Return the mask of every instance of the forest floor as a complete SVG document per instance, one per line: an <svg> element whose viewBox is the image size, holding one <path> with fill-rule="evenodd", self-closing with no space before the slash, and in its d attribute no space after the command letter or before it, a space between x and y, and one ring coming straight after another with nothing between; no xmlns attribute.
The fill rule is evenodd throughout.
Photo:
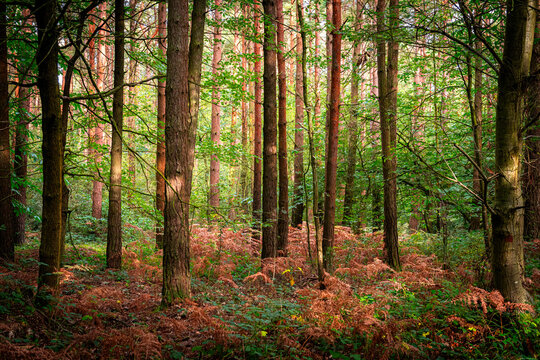
<svg viewBox="0 0 540 360"><path fill-rule="evenodd" d="M458 260L443 267L436 255L426 255L426 237L408 236L400 241L403 270L396 273L382 262L382 237L381 233L356 235L344 227L336 227L335 273L327 276L321 287L307 250L306 230L290 229L289 256L259 261L259 244L251 239L247 230L193 228L192 251L192 299L165 310L161 309L161 251L155 251L151 233L132 227L128 231L138 234L138 238L123 247L123 271L104 270L105 248L102 240L66 246L67 256L59 291L40 307L34 298L38 263L38 234L30 233L31 243L18 250L15 264L0 268L0 359L155 359L212 358L247 359L272 358L292 359L485 358L498 359L537 358L540 347L540 319L531 306L505 303L498 292L489 292L475 286L487 281L489 274L480 276L483 265L479 260ZM526 258L534 260L527 270L526 285L537 301L540 288L540 239L526 245ZM472 251L465 244L460 251Z"/></svg>

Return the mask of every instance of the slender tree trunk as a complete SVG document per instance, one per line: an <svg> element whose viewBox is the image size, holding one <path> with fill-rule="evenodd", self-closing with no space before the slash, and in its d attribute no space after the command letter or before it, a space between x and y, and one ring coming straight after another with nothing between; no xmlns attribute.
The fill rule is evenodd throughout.
<svg viewBox="0 0 540 360"><path fill-rule="evenodd" d="M313 198L312 200L314 219L317 262L317 266L318 280L322 283L324 280L325 274L323 264L323 250L320 232L320 226L318 216L315 215L318 214L318 186L317 169L314 150L314 144L312 124L310 114L310 108L308 102L308 84L306 67L307 69L307 50L306 31L304 23L303 12L301 1L297 1L297 13L300 31L302 46L302 75L304 107L306 111L308 128L308 137L310 160L312 171ZM308 225L308 242L309 240L309 223Z"/></svg>
<svg viewBox="0 0 540 360"><path fill-rule="evenodd" d="M128 171L130 179L130 187L128 188L127 195L129 202L133 199L133 192L136 188L136 169L135 154L131 151L134 147L135 116L131 114L126 118L126 128L129 130L128 135L127 144L129 149L128 152ZM136 38L136 26L137 0L130 0L129 5L131 12L129 22L130 37ZM129 59L128 71L129 81L130 83L134 83L137 78L137 62L132 54ZM131 85L128 90L128 100L130 105L134 108L136 103L137 92L137 88ZM136 50L135 41L133 40L129 43L130 52L133 54Z"/></svg>
<svg viewBox="0 0 540 360"><path fill-rule="evenodd" d="M104 91L106 63L105 52L105 30L99 30L99 35L97 57L97 62L96 66L97 70L97 91ZM104 184L99 180L93 180L92 199L92 216L97 219L102 219L102 214L103 186ZM95 165L99 169L102 159L102 154L100 148L104 143L103 129L99 119L96 119L97 123L93 131L93 143L99 148L93 152ZM99 17L103 23L106 16L106 2L100 4L99 9ZM100 25L105 27L104 23Z"/></svg>
<svg viewBox="0 0 540 360"><path fill-rule="evenodd" d="M166 108L166 166L165 173L168 183L166 195L163 272L162 305L169 306L179 298L189 298L191 292L190 263L189 204L190 200L198 113L203 43L206 0L196 0L193 5L191 39L188 39L189 27L188 0L169 0L168 30Z"/></svg>
<svg viewBox="0 0 540 360"><path fill-rule="evenodd" d="M107 268L120 269L122 261L122 235L121 202L122 189L121 185L122 181L122 142L123 118L124 92L122 88L113 94L113 107L111 157L110 184L109 189L108 231L107 236ZM124 85L124 0L115 0L115 23L114 46L115 55L114 68L114 88Z"/></svg>
<svg viewBox="0 0 540 360"><path fill-rule="evenodd" d="M387 263L393 268L397 270L401 268L399 256L397 225L397 203L396 198L397 194L396 177L397 164L395 151L397 134L397 69L399 45L394 38L397 29L398 13L398 7L397 0L390 0L389 26L391 39L388 43L388 68L386 68L386 43L383 36L385 30L384 21L385 0L379 0L377 7L377 31L378 35L377 56L379 87L379 104L381 124L381 132L384 190L384 235L386 258Z"/></svg>
<svg viewBox="0 0 540 360"><path fill-rule="evenodd" d="M3 214L0 218L0 258L7 260L14 260L14 255L15 233L13 223L13 218L14 213L12 203L11 174L11 160L10 139L9 100L7 50L7 19L6 2L0 3L0 213Z"/></svg>
<svg viewBox="0 0 540 360"><path fill-rule="evenodd" d="M165 205L165 143L164 139L165 131L165 124L166 102L165 95L166 83L165 79L158 79L157 134L156 161L156 209L159 214L164 215ZM158 42L160 55L165 58L166 50L167 11L166 2L160 2L158 6L158 34L159 38ZM160 249L163 248L163 228L158 220L156 224L156 247ZM158 75L166 75L162 73Z"/></svg>
<svg viewBox="0 0 540 360"><path fill-rule="evenodd" d="M347 169L345 183L345 189L342 224L349 227L353 222L352 209L355 201L354 182L356 166L356 149L358 138L358 100L359 78L358 68L360 64L361 49L359 40L356 40L354 44L351 83L351 99L349 125L349 137L347 163ZM356 14L355 29L358 33L361 29L361 19L362 3L360 0L356 0Z"/></svg>
<svg viewBox="0 0 540 360"><path fill-rule="evenodd" d="M262 85L260 81L256 79L254 86L254 144L253 189L253 237L259 240L261 228L261 196L262 174L262 124ZM261 68L261 63L260 59L261 53L261 46L257 39L253 44L254 48L254 54L256 58L254 66L255 77L260 80ZM255 2L253 12L254 20L255 34L258 38L259 32L259 6Z"/></svg>
<svg viewBox="0 0 540 360"><path fill-rule="evenodd" d="M499 290L506 300L519 303L528 302L527 293L522 284L523 270L523 206L520 177L522 142L521 136L522 116L524 108L525 90L523 83L529 73L534 31L535 16L529 6L533 5L531 0L508 0L507 5L507 13L503 55L498 81L498 90L496 116L495 166L498 176L495 181L495 199L492 217L493 235L493 254L492 269L495 288Z"/></svg>
<svg viewBox="0 0 540 360"><path fill-rule="evenodd" d="M294 162L294 201L292 210L291 223L292 227L302 227L302 223L304 208L304 194L303 190L304 176L304 130L303 132L304 124L303 91L302 68L302 39L299 33L296 36L296 49L297 53L296 62L295 100L295 126L294 149L295 153Z"/></svg>
<svg viewBox="0 0 540 360"><path fill-rule="evenodd" d="M338 137L339 115L341 68L341 0L332 0L332 50L330 98L329 116L327 116L327 146L326 163L324 215L323 232L323 257L324 267L327 271L331 271L333 267L333 257L335 214L336 191L337 181L337 153Z"/></svg>
<svg viewBox="0 0 540 360"><path fill-rule="evenodd" d="M262 247L261 258L276 257L277 253L277 134L277 120L276 77L276 0L263 0L264 18L264 41L263 46L264 68L263 80L264 90L263 117L264 117L263 132L263 182Z"/></svg>
<svg viewBox="0 0 540 360"><path fill-rule="evenodd" d="M221 4L220 0L215 0L215 6L214 19L215 23L213 37L214 35L212 66L212 73L214 80L218 79L220 71L220 64L222 56L221 13L219 8ZM219 85L215 84L212 88L211 124L211 140L215 150L220 146L220 131L221 95ZM213 152L210 163L210 186L209 203L210 207L216 209L219 207L219 189L220 167L219 159L217 153ZM210 212L214 212L211 208Z"/></svg>
<svg viewBox="0 0 540 360"><path fill-rule="evenodd" d="M242 83L242 94L243 94L241 102L241 141L243 153L240 168L240 178L239 185L240 189L239 193L243 200L247 196L246 192L247 186L248 171L247 158L244 154L248 151L248 103L246 100L246 96L248 89L248 85L244 76ZM244 73L248 71L247 56L248 52L248 48L245 34L242 34L241 39L242 58L241 63L242 69ZM242 15L244 19L248 19L248 9L244 3L242 6Z"/></svg>
<svg viewBox="0 0 540 360"><path fill-rule="evenodd" d="M62 193L63 149L62 143L63 131L60 109L58 77L58 55L59 51L57 21L57 2L53 0L35 0L35 14L38 31L38 48L36 58L38 66L38 86L40 93L42 108L42 127L43 137L42 144L43 164L42 219L41 242L39 252L40 267L39 265L38 286L46 285L52 288L56 288L58 284L58 272L60 268L60 260L62 225Z"/></svg>
<svg viewBox="0 0 540 360"><path fill-rule="evenodd" d="M277 249L280 255L286 256L288 244L288 224L289 220L288 211L288 187L287 154L287 122L286 115L287 111L286 94L287 90L284 52L285 54L284 37L284 33L283 0L276 0L277 22L277 36L278 48L277 57L279 92L279 191L279 198L277 238Z"/></svg>
<svg viewBox="0 0 540 360"><path fill-rule="evenodd" d="M374 232L379 231L382 227L382 211L381 207L382 203L381 194L381 188L378 177L376 172L373 172L370 176L371 200L371 213L372 231ZM380 122L372 121L371 124L370 129L372 140L372 155L371 159L375 164L380 153L379 139L380 135ZM372 87L372 96L379 98L380 90L378 86L378 69L373 68L371 73ZM373 116L376 117L376 111L374 108Z"/></svg>
<svg viewBox="0 0 540 360"><path fill-rule="evenodd" d="M540 13L537 11L535 39L530 72L534 77L529 81L527 100L528 104L526 124L534 120L537 121L527 129L525 139L525 155L523 183L525 203L524 228L524 239L530 241L536 239L540 239L540 120L539 122L540 114Z"/></svg>
<svg viewBox="0 0 540 360"><path fill-rule="evenodd" d="M19 185L14 196L16 200L22 208L26 208L27 202L27 188L26 184L27 178L27 168L28 160L27 153L28 133L30 117L30 95L25 85L18 88L19 111L20 115L17 123L15 139L16 144L15 148L14 171ZM25 234L26 214L26 209L15 215L14 222L15 240L15 244L19 245L26 242ZM19 76L19 82L24 83L24 76Z"/></svg>

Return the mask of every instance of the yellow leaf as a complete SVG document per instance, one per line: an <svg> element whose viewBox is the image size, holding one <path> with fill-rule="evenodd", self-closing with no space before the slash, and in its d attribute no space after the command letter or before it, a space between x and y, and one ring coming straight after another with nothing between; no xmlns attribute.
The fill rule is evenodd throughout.
<svg viewBox="0 0 540 360"><path fill-rule="evenodd" d="M282 272L282 275L291 271L290 269L286 269L286 270Z"/></svg>
<svg viewBox="0 0 540 360"><path fill-rule="evenodd" d="M292 276L290 279L290 285L293 286L295 284L294 279Z"/></svg>
<svg viewBox="0 0 540 360"><path fill-rule="evenodd" d="M260 331L260 333L261 337L265 337L267 334L267 332L265 331Z"/></svg>

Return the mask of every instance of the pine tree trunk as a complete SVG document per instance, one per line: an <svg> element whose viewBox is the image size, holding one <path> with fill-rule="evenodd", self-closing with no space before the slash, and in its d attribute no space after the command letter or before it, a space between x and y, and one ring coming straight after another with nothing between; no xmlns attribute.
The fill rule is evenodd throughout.
<svg viewBox="0 0 540 360"><path fill-rule="evenodd" d="M191 38L188 38L189 27L188 6L187 0L169 0L168 31L166 107L166 166L165 173L168 183L166 194L163 271L162 306L169 306L178 299L189 298L191 294L189 213L198 113L204 31L204 14L206 10L206 0L196 0L193 4Z"/></svg>
<svg viewBox="0 0 540 360"><path fill-rule="evenodd" d="M7 33L6 29L7 19L6 2L0 3L0 212L3 216L0 216L0 258L11 261L14 260L14 255L15 233L13 219L14 213L12 203L11 174L10 127L9 110L9 101L7 49Z"/></svg>
<svg viewBox="0 0 540 360"><path fill-rule="evenodd" d="M39 265L38 286L46 285L52 288L56 288L58 284L58 272L60 268L60 260L62 225L62 191L63 149L62 142L63 130L60 110L58 76L58 55L59 51L58 42L57 15L56 16L57 4L56 0L35 0L35 14L38 31L38 48L36 59L38 66L38 88L40 93L42 108L42 128L43 138L42 143L43 165L43 192L41 241L39 252Z"/></svg>
<svg viewBox="0 0 540 360"><path fill-rule="evenodd" d="M278 47L277 58L279 94L279 166L279 197L277 237L277 250L280 255L286 256L288 244L288 224L289 220L288 209L288 190L287 135L287 122L286 115L287 109L286 96L287 90L284 53L285 53L284 38L284 33L283 0L276 0L277 22L277 37Z"/></svg>
<svg viewBox="0 0 540 360"><path fill-rule="evenodd" d="M262 110L262 85L260 80L261 70L261 63L260 59L261 53L261 46L257 39L253 45L256 58L254 66L254 72L257 79L254 85L254 149L253 182L253 237L259 240L261 229L261 197L262 175ZM259 21L259 6L255 2L253 12L254 20L255 34L258 38L260 32Z"/></svg>
<svg viewBox="0 0 540 360"><path fill-rule="evenodd" d="M157 114L157 135L156 158L156 211L164 217L165 203L165 144L164 137L165 133L166 109L166 102L165 95L166 83L165 79L158 79ZM158 6L158 34L159 38L158 42L160 55L164 57L166 53L167 8L166 2L160 2ZM156 224L156 247L159 249L163 248L163 232L164 230L159 221ZM166 75L161 73L161 76Z"/></svg>
<svg viewBox="0 0 540 360"><path fill-rule="evenodd" d="M302 54L302 40L300 34L296 34L296 48L297 54L296 59L295 104L295 126L294 149L295 153L294 162L294 201L292 209L291 224L294 227L302 227L302 223L304 208L304 193L303 189L304 177L304 130L304 118L303 95L302 64L301 60Z"/></svg>
<svg viewBox="0 0 540 360"><path fill-rule="evenodd" d="M324 268L330 272L333 267L333 257L335 214L336 193L337 179L337 157L339 114L340 95L341 65L341 0L332 0L332 50L330 98L329 116L327 118L327 148L326 163L324 215L323 232L323 256Z"/></svg>
<svg viewBox="0 0 540 360"><path fill-rule="evenodd" d="M134 150L135 140L134 134L135 126L135 115L130 114L126 120L126 127L128 131L127 148L128 146L128 171L130 179L130 186L127 192L128 203L133 199L133 194L136 187L136 166ZM137 0L130 0L129 5L131 12L129 22L129 28L130 36L134 38L136 37L136 26ZM129 83L134 83L137 78L137 63L133 55L129 59L128 71ZM131 85L128 90L128 101L131 106L136 106L137 88ZM132 54L136 51L135 41L131 41L129 45Z"/></svg>
<svg viewBox="0 0 540 360"><path fill-rule="evenodd" d="M523 205L520 176L522 143L521 130L525 96L524 80L529 74L530 63L534 31L534 16L529 7L533 5L531 0L508 0L507 5L507 15L502 64L499 73L496 118L495 167L499 176L495 179L495 199L492 217L493 235L493 256L492 267L494 284L507 301L522 303L527 302L527 294L522 284L523 270Z"/></svg>
<svg viewBox="0 0 540 360"><path fill-rule="evenodd" d="M107 268L120 269L122 262L122 230L121 206L122 202L122 142L123 120L124 92L122 86L113 96L112 142L111 147L111 163L109 193L108 225L107 240ZM114 49L115 53L114 62L114 88L124 85L124 0L115 0L115 18Z"/></svg>
<svg viewBox="0 0 540 360"><path fill-rule="evenodd" d="M264 18L264 38L263 49L264 67L263 80L264 92L263 115L264 120L263 127L263 182L262 245L261 258L276 257L277 253L277 157L277 124L276 73L276 5L275 0L263 0Z"/></svg>
<svg viewBox="0 0 540 360"><path fill-rule="evenodd" d="M218 79L220 71L220 63L222 55L221 30L221 14L219 9L220 5L220 0L215 0L214 22L215 20L214 31L213 55L212 62L212 74L215 82ZM211 139L214 149L218 148L220 144L220 131L221 95L219 85L215 84L212 88L211 124ZM220 165L218 156L215 152L211 155L210 168L210 183L209 206L215 210L210 209L210 213L214 213L219 206L219 189Z"/></svg>

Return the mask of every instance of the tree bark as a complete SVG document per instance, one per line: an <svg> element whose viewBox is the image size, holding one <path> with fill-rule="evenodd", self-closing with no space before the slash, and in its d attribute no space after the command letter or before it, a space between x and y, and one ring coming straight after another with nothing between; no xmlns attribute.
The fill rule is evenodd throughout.
<svg viewBox="0 0 540 360"><path fill-rule="evenodd" d="M345 182L345 189L342 224L346 226L351 226L353 222L352 209L354 205L355 201L354 180L356 168L356 149L358 138L358 100L359 78L358 68L360 64L361 49L359 40L355 40L353 47L353 52L351 82L351 97L350 114L348 127L349 133L347 167ZM356 12L355 31L359 32L361 29L360 25L361 21L362 1L356 0Z"/></svg>
<svg viewBox="0 0 540 360"><path fill-rule="evenodd" d="M264 18L264 38L263 49L264 67L263 80L264 92L263 115L264 119L263 128L263 184L262 245L261 258L276 257L277 253L277 134L276 67L276 0L263 0Z"/></svg>
<svg viewBox="0 0 540 360"><path fill-rule="evenodd" d="M534 23L535 17L529 7L533 5L532 0L508 0L503 56L498 81L498 90L496 116L495 167L498 176L495 181L495 198L492 217L493 237L493 257L492 266L494 285L508 301L519 303L527 302L527 293L522 284L523 270L523 205L520 176L522 143L521 130L525 96L524 80L529 74L534 31Z"/></svg>
<svg viewBox="0 0 540 360"><path fill-rule="evenodd" d="M115 17L114 49L115 53L114 62L114 88L121 87L118 91L113 94L113 107L111 157L110 182L109 189L108 230L107 237L107 268L120 269L122 262L122 220L121 216L122 192L122 142L123 120L124 93L123 89L124 79L124 0L115 0L115 7L114 11Z"/></svg>
<svg viewBox="0 0 540 360"><path fill-rule="evenodd" d="M164 216L165 202L165 143L164 139L165 131L165 126L166 100L165 98L166 80L158 80L157 113L157 135L156 158L156 209L159 214ZM164 58L166 53L167 8L166 2L160 2L158 6L158 34L159 38L158 43L160 56ZM163 228L159 220L156 224L156 247L159 249L163 248ZM166 75L162 73L158 75Z"/></svg>
<svg viewBox="0 0 540 360"><path fill-rule="evenodd" d="M221 4L221 0L216 0L215 5L214 20L215 22L213 35L214 39L213 44L212 73L215 83L212 88L211 124L211 139L214 149L218 149L220 142L220 132L221 94L218 83L218 79L220 71L220 64L222 56L221 15L219 8ZM209 206L214 209L210 209L210 213L214 213L219 206L219 191L220 165L218 155L215 151L211 154L210 169L210 183Z"/></svg>
<svg viewBox="0 0 540 360"><path fill-rule="evenodd" d="M399 257L397 223L397 203L396 199L397 193L396 175L397 165L396 154L397 130L397 70L399 46L394 37L397 28L398 14L398 5L397 0L390 0L389 28L390 32L390 41L388 41L388 68L386 68L386 43L383 37L385 30L384 17L385 0L379 0L377 7L377 31L378 35L377 52L378 77L379 85L379 104L381 124L381 139L382 147L384 207L384 238L387 264L399 271L401 267Z"/></svg>
<svg viewBox="0 0 540 360"><path fill-rule="evenodd" d="M303 190L304 176L304 157L304 133L303 129L304 125L303 89L302 70L302 40L300 34L296 34L296 49L297 53L296 60L295 93L295 126L294 149L295 154L294 159L294 201L292 209L291 224L294 227L302 227L302 223L304 208L304 194Z"/></svg>
<svg viewBox="0 0 540 360"><path fill-rule="evenodd" d="M524 228L524 239L530 241L536 239L540 239L540 120L540 18L540 13L537 12L535 38L530 72L532 76L528 88L527 103L528 101L526 123L533 121L537 121L527 129L525 137L525 155L523 183L525 203Z"/></svg>
<svg viewBox="0 0 540 360"><path fill-rule="evenodd" d="M128 170L130 181L130 186L127 192L128 203L132 202L134 190L136 189L136 166L135 155L133 151L135 143L134 131L135 129L135 116L131 114L126 118L126 128L129 130L127 142L128 150ZM137 10L137 0L129 0L129 6L131 12L129 22L129 30L131 38L136 38L136 27L138 22L136 18ZM137 61L132 54L129 59L128 72L129 83L135 83L137 78ZM128 101L131 106L136 106L137 88L134 86L130 86L128 90ZM133 54L136 50L135 41L133 40L129 43L130 53Z"/></svg>
<svg viewBox="0 0 540 360"><path fill-rule="evenodd" d="M38 31L38 48L36 56L36 61L38 65L38 88L40 93L42 108L42 123L43 187L42 224L39 257L40 262L38 280L38 287L45 285L55 289L58 284L58 272L60 268L60 258L62 227L62 193L63 149L62 143L63 129L60 111L58 76L58 53L57 4L57 0L35 0L35 14Z"/></svg>
<svg viewBox="0 0 540 360"><path fill-rule="evenodd" d="M287 91L285 61L284 56L285 50L283 6L283 0L276 0L277 24L277 35L278 49L277 56L278 76L279 94L278 98L279 102L279 175L279 198L277 236L277 250L281 256L287 256L288 240L288 226L289 221L288 208L288 189L287 136L287 121L286 116L287 110L286 95Z"/></svg>
<svg viewBox="0 0 540 360"><path fill-rule="evenodd" d="M262 113L261 109L262 101L262 85L260 81L261 69L261 47L257 39L253 44L255 57L254 72L257 79L254 85L254 149L253 182L253 237L259 240L261 229L261 196L262 174L262 165L261 161L262 157ZM259 33L259 6L254 2L253 12L254 20L255 36L258 37Z"/></svg>
<svg viewBox="0 0 540 360"><path fill-rule="evenodd" d="M339 115L341 68L341 0L332 0L332 50L330 100L329 116L327 118L327 148L326 163L324 216L322 245L323 247L323 258L324 268L330 272L333 267L333 257L335 214L335 210L337 178L337 156Z"/></svg>
<svg viewBox="0 0 540 360"><path fill-rule="evenodd" d="M191 39L188 39L189 27L188 0L169 0L168 29L166 108L166 163L165 174L168 182L166 192L162 302L162 306L169 306L178 299L189 298L191 293L190 260L189 208L190 202L198 113L204 29L204 14L206 10L206 0L196 0L193 5Z"/></svg>
<svg viewBox="0 0 540 360"><path fill-rule="evenodd" d="M8 62L7 39L7 19L6 2L0 3L0 213L3 214L0 218L0 258L11 261L14 260L14 253L15 235L13 219L14 214L12 202L11 175L10 123L9 114Z"/></svg>

